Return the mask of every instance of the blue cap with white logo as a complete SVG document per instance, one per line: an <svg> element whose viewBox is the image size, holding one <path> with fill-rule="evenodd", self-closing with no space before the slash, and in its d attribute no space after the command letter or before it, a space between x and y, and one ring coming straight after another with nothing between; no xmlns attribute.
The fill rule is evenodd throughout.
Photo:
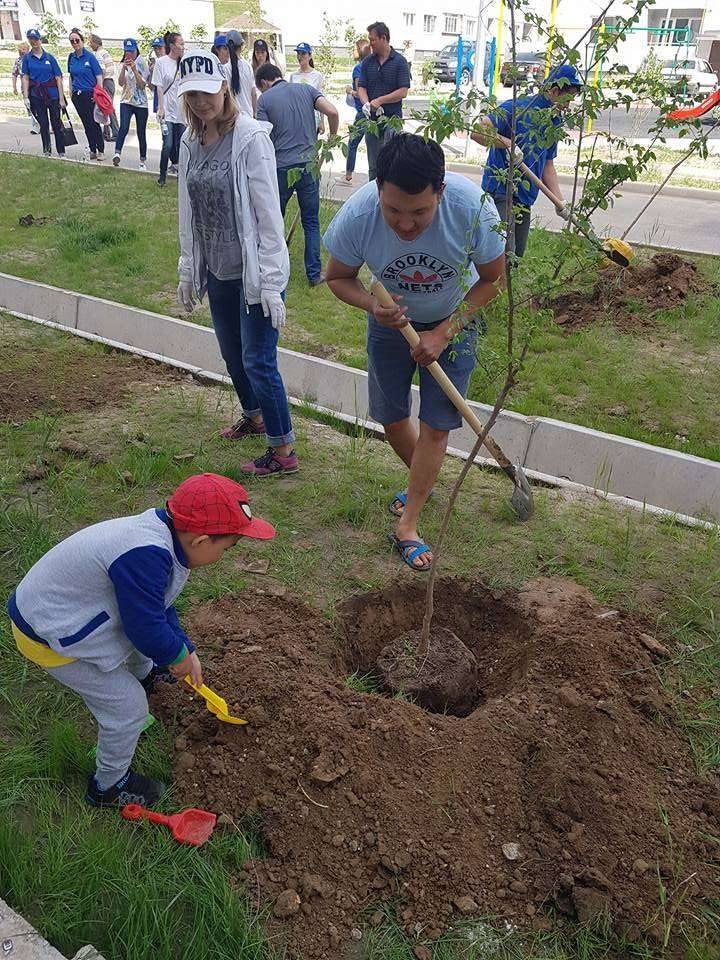
<svg viewBox="0 0 720 960"><path fill-rule="evenodd" d="M295 49L295 53L305 53L312 54L312 48L310 44L304 42L298 44Z"/></svg>
<svg viewBox="0 0 720 960"><path fill-rule="evenodd" d="M544 86L557 86L561 89L565 87L576 87L581 88L583 84L576 68L569 64L563 64L552 69L549 73Z"/></svg>
<svg viewBox="0 0 720 960"><path fill-rule="evenodd" d="M126 52L134 52L138 50L138 45L137 41L133 38L126 38L123 43L123 47Z"/></svg>
<svg viewBox="0 0 720 960"><path fill-rule="evenodd" d="M164 47L165 43L163 38L158 37L153 39L151 45L154 48Z"/></svg>
<svg viewBox="0 0 720 960"><path fill-rule="evenodd" d="M227 36L223 34L220 34L215 37L214 41L214 45L216 48L223 47L228 47L228 40Z"/></svg>
<svg viewBox="0 0 720 960"><path fill-rule="evenodd" d="M41 40L41 34L39 30L34 28L27 31L26 35L27 39L32 40Z"/></svg>

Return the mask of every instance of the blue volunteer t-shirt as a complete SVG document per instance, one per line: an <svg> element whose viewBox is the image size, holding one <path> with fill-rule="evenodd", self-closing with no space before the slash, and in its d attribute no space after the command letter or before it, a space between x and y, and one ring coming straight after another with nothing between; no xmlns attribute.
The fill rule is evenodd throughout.
<svg viewBox="0 0 720 960"><path fill-rule="evenodd" d="M68 70L72 79L72 86L73 92L91 92L97 84L97 77L102 75L103 71L97 59L91 51L85 50L78 56L74 51L68 58Z"/></svg>
<svg viewBox="0 0 720 960"><path fill-rule="evenodd" d="M541 180L546 163L557 155L558 128L561 124L561 117L552 110L552 102L543 95L516 98L516 143L523 152L525 163ZM491 147L482 182L483 189L494 196L506 197L506 179L508 164L508 153L503 147ZM510 139L512 130L513 101L509 100L501 104L489 115L499 134ZM537 198L539 191L537 186L526 179L517 184L514 196L516 202L528 207L532 206Z"/></svg>
<svg viewBox="0 0 720 960"><path fill-rule="evenodd" d="M411 321L428 324L444 320L454 312L479 277L474 265L490 263L504 253L505 241L497 229L499 217L492 200L467 178L455 173L447 173L445 190L432 224L414 241L402 241L385 222L379 203L377 183L371 181L354 194L338 212L324 236L325 247L334 258L350 267L360 267L364 262L392 294L401 295Z"/></svg>
<svg viewBox="0 0 720 960"><path fill-rule="evenodd" d="M59 93L55 79L62 76L58 62L53 55L42 50L40 57L29 51L22 59L20 70L22 76L28 76L30 83L30 96L36 96L39 92L35 85L43 84L50 100L59 100Z"/></svg>

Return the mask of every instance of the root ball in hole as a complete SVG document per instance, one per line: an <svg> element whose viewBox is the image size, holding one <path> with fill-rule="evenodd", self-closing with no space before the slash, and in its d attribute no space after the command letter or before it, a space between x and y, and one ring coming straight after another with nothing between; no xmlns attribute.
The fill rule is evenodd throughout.
<svg viewBox="0 0 720 960"><path fill-rule="evenodd" d="M430 712L447 713L463 717L473 709L478 698L478 665L474 655L456 634L445 628L435 628L430 639L430 650L426 657L419 655L420 631L415 631L404 634L382 649L377 661L377 669L383 685L390 693L405 695Z"/></svg>

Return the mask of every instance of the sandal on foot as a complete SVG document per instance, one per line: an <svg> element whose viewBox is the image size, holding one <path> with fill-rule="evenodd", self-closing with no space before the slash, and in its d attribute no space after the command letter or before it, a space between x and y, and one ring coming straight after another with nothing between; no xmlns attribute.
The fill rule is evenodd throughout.
<svg viewBox="0 0 720 960"><path fill-rule="evenodd" d="M413 561L417 558L427 553L431 553L433 549L421 540L400 540L395 533L388 533L388 539L405 563L415 572L427 572L431 569L432 563L422 567L416 566Z"/></svg>
<svg viewBox="0 0 720 960"><path fill-rule="evenodd" d="M403 512L407 502L408 491L404 490L395 494L388 507L389 512L395 517L400 518L403 516ZM433 487L428 497L428 500L432 499L435 495L435 491ZM397 502L401 504L403 509L402 510L396 507Z"/></svg>

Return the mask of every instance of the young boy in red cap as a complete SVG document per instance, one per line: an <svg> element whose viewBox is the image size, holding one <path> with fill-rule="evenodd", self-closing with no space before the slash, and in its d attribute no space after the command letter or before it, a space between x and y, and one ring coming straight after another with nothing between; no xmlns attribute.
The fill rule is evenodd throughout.
<svg viewBox="0 0 720 960"><path fill-rule="evenodd" d="M203 682L200 662L194 646L181 627L173 604L185 585L191 569L215 563L242 537L270 539L276 534L271 524L252 516L244 487L225 477L208 473L189 477L174 491L165 509L149 509L138 515L113 519L84 528L55 546L30 569L7 602L13 633L19 651L81 697L98 723L96 773L90 776L85 800L96 807L135 802L147 807L156 804L164 790L164 784L135 772L130 766L148 711L147 698L161 667L178 679L188 675L197 686Z"/></svg>

